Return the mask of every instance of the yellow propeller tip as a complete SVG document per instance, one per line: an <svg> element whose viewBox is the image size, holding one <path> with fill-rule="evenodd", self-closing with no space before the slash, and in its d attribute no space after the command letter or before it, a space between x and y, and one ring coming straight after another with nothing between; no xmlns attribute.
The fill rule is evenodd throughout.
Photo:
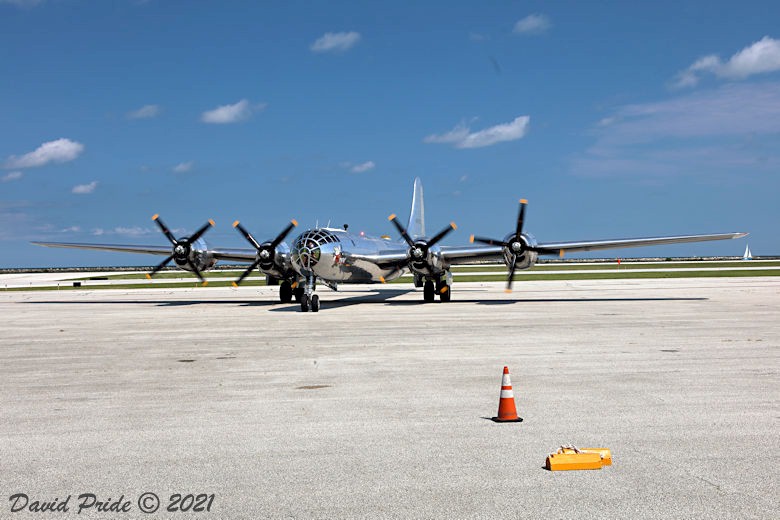
<svg viewBox="0 0 780 520"><path fill-rule="evenodd" d="M504 292L508 294L511 293L512 293L512 289L505 289Z"/></svg>
<svg viewBox="0 0 780 520"><path fill-rule="evenodd" d="M159 218L159 214L156 214L151 217L151 220L155 221Z"/></svg>
<svg viewBox="0 0 780 520"><path fill-rule="evenodd" d="M565 252L562 248L559 253L559 257L562 258L564 257Z"/></svg>
<svg viewBox="0 0 780 520"><path fill-rule="evenodd" d="M446 285L442 287L440 291L441 294L446 293L448 290L448 285L447 287Z"/></svg>
<svg viewBox="0 0 780 520"><path fill-rule="evenodd" d="M238 288L238 284L234 281L232 283L231 281L231 285L235 288Z"/></svg>
<svg viewBox="0 0 780 520"><path fill-rule="evenodd" d="M469 239L470 243L474 243L474 239L475 239L474 235L472 234Z"/></svg>
<svg viewBox="0 0 780 520"><path fill-rule="evenodd" d="M385 282L386 284L386 279L384 277L380 276L379 278L380 282L384 284Z"/></svg>
<svg viewBox="0 0 780 520"><path fill-rule="evenodd" d="M298 223L296 219L292 219L291 222L293 225L297 227L298 225Z"/></svg>
<svg viewBox="0 0 780 520"><path fill-rule="evenodd" d="M240 222L239 220L235 220L232 225L234 228L238 226Z"/></svg>
<svg viewBox="0 0 780 520"><path fill-rule="evenodd" d="M520 202L522 204L526 204L528 203L527 199L520 199L519 203Z"/></svg>
<svg viewBox="0 0 780 520"><path fill-rule="evenodd" d="M151 280L152 278L152 277L149 273L145 273L147 274L145 275L147 279Z"/></svg>
<svg viewBox="0 0 780 520"><path fill-rule="evenodd" d="M389 221L391 221L395 219L396 218L396 214L391 214L388 218Z"/></svg>
<svg viewBox="0 0 780 520"><path fill-rule="evenodd" d="M206 280L207 281L203 281L202 284L203 287L208 286L209 282Z"/></svg>
<svg viewBox="0 0 780 520"><path fill-rule="evenodd" d="M208 222L212 227L215 226L215 221L213 219L209 219Z"/></svg>
<svg viewBox="0 0 780 520"><path fill-rule="evenodd" d="M298 283L297 281L291 284L291 286L293 289L297 288L299 284Z"/></svg>
<svg viewBox="0 0 780 520"><path fill-rule="evenodd" d="M450 225L451 226L453 230L456 230L457 228L457 224L456 226L455 222L451 222Z"/></svg>

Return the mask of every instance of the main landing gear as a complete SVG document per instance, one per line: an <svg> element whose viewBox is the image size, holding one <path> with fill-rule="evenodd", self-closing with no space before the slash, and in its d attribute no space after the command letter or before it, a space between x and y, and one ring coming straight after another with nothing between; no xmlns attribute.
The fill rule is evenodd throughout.
<svg viewBox="0 0 780 520"><path fill-rule="evenodd" d="M279 284L279 298L281 303L291 303L294 299L296 303L301 303L302 299L305 294L305 285L297 282L294 283L288 280L282 280ZM307 299L307 305L311 306L311 299Z"/></svg>
<svg viewBox="0 0 780 520"><path fill-rule="evenodd" d="M433 280L427 279L423 285L424 303L431 303L435 301L436 294L438 294L441 302L449 302L451 299L451 291L450 287L445 281L439 280L436 281L435 286Z"/></svg>
<svg viewBox="0 0 780 520"><path fill-rule="evenodd" d="M280 283L279 293L280 303L290 303L293 298L293 294L294 288L293 290L292 285L289 281L285 280Z"/></svg>
<svg viewBox="0 0 780 520"><path fill-rule="evenodd" d="M301 289L302 289L300 297L295 298L300 302L302 312L307 312L310 310L313 312L318 312L320 308L320 303L318 295L314 294L314 291L316 287L316 278L312 275L308 275L305 284Z"/></svg>

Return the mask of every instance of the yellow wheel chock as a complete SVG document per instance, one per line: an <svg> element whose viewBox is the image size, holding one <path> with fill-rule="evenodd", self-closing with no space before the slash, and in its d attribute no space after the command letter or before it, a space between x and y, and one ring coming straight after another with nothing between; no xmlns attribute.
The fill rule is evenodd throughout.
<svg viewBox="0 0 780 520"><path fill-rule="evenodd" d="M578 448L573 445L562 445L556 452L549 455L546 460L546 468L551 471L576 470L601 469L602 467L612 465L611 451L607 448Z"/></svg>

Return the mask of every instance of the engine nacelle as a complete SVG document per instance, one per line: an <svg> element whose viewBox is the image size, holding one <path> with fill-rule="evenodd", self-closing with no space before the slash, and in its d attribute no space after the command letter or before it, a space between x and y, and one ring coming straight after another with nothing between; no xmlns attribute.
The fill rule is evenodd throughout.
<svg viewBox="0 0 780 520"><path fill-rule="evenodd" d="M292 270L291 252L290 248L285 242L281 242L275 247L273 257L267 260L261 257L262 252L258 252L256 259L262 261L258 265L258 270L264 274L279 278L285 278ZM263 243L264 246L269 243Z"/></svg>
<svg viewBox="0 0 780 520"><path fill-rule="evenodd" d="M214 267L218 260L208 253L208 247L206 243L203 239L199 239L191 246L188 257L174 256L174 261L179 268L192 272L194 271L190 264L195 265L200 272L204 272L209 270Z"/></svg>
<svg viewBox="0 0 780 520"><path fill-rule="evenodd" d="M534 247L538 244L532 234L522 233L522 247L516 252L513 247L503 247L503 254L505 263L508 267L512 264L512 259L516 257L515 264L515 269L527 269L535 265L539 255L534 251L529 251L527 247ZM515 233L510 233L505 237L504 242L512 244L515 237Z"/></svg>

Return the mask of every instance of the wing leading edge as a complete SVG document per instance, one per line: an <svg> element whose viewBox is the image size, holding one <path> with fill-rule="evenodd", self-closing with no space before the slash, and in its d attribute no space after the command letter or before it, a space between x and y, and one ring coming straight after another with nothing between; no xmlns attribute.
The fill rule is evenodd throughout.
<svg viewBox="0 0 780 520"><path fill-rule="evenodd" d="M149 254L167 256L171 254L171 246L107 244L68 243L60 242L32 242L33 244L48 247L82 249L130 253ZM248 249L209 249L208 251L204 251L217 260L223 260L241 262L253 262L256 258L256 251Z"/></svg>

